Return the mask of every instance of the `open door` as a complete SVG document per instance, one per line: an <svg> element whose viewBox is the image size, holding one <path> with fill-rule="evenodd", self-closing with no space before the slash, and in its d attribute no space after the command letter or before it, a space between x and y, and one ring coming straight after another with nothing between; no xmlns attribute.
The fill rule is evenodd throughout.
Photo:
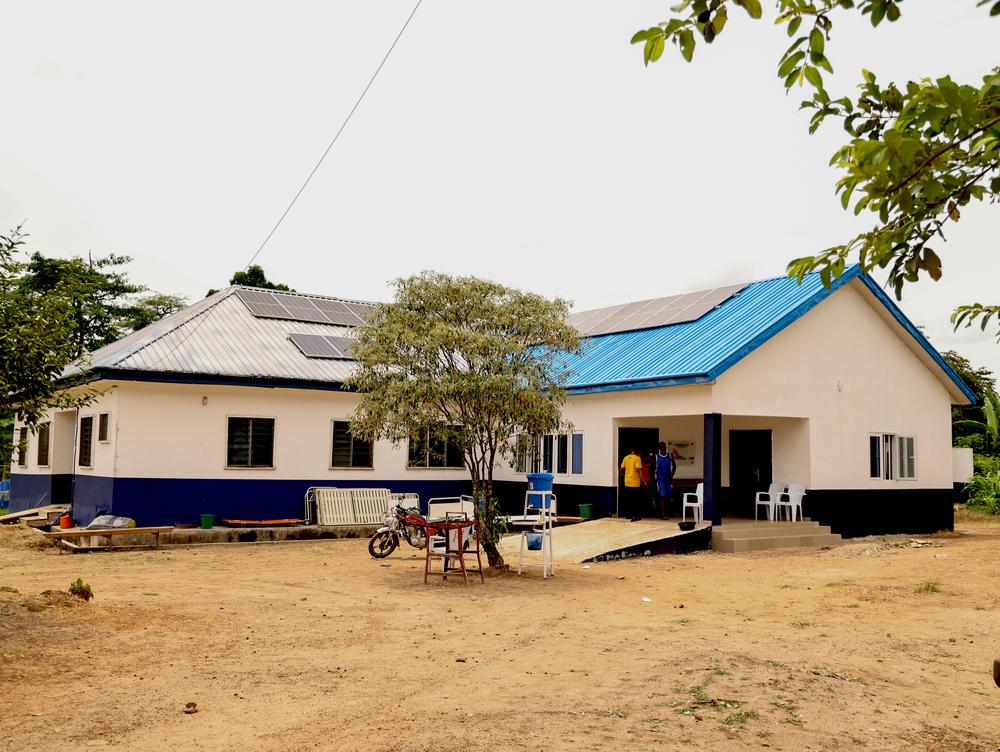
<svg viewBox="0 0 1000 752"><path fill-rule="evenodd" d="M757 491L766 491L772 480L772 439L770 430L730 430L729 435L729 492L723 511L733 516L752 518L754 514L754 499Z"/></svg>
<svg viewBox="0 0 1000 752"><path fill-rule="evenodd" d="M638 449L641 455L655 454L659 440L659 431L655 428L618 427L618 454L616 468L617 474L622 461L632 448ZM618 498L620 502L624 484L623 477L618 473ZM619 509L616 505L616 515Z"/></svg>

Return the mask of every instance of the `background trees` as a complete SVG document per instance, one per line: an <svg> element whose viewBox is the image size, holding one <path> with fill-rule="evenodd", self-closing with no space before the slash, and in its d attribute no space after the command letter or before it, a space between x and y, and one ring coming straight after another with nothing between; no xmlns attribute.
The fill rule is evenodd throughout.
<svg viewBox="0 0 1000 752"><path fill-rule="evenodd" d="M843 272L846 264L856 257L865 270L888 269L888 282L900 297L904 286L925 274L936 280L942 275L942 262L937 252L950 222L959 222L962 208L971 202L1000 200L1000 66L984 72L980 81L957 82L946 76L933 80L916 75L907 83L880 83L874 73L865 70L855 97L833 95L826 90L823 73L834 71L826 50L837 14L854 11L868 16L873 26L900 20L903 0L775 0L777 24L784 25L792 42L778 60L777 73L786 88L807 87L811 94L800 106L812 112L809 129L814 133L829 117L839 121L850 139L830 160L843 174L835 186L843 208L875 216L873 229L816 254L791 261L788 273L799 276L818 269L826 282ZM698 40L712 44L724 31L730 11L745 12L757 20L764 14L760 0L684 0L672 8L676 16L633 35L632 44L642 44L645 64L659 60L668 44L676 46L682 58L691 62ZM959 307L953 316L954 325L968 325L978 317L984 330L992 317L1000 315L1000 306L986 302ZM979 0L978 5L989 6L989 16L1000 16L1000 0Z"/></svg>
<svg viewBox="0 0 1000 752"><path fill-rule="evenodd" d="M130 280L124 267L131 259L116 254L101 258L51 258L36 252L25 258L24 247L27 237L19 227L0 237L0 434L0 461L6 469L13 451L12 422L15 412L32 430L50 407L76 407L91 399L94 393L85 389L67 393L60 377L67 364L184 306L183 298L155 293L140 295L148 289Z"/></svg>
<svg viewBox="0 0 1000 752"><path fill-rule="evenodd" d="M232 276L229 281L229 285L239 285L290 292L296 292L286 284L273 282L268 279L262 267L255 264L250 266L243 270L237 270ZM206 296L214 294L219 289L213 288L207 292Z"/></svg>
<svg viewBox="0 0 1000 752"><path fill-rule="evenodd" d="M365 327L358 328L353 353L358 368L348 383L363 395L351 423L352 432L369 440L388 439L398 443L430 433L462 449L463 460L472 477L473 496L486 502L481 512L481 537L491 568L505 565L496 544L504 526L493 496L493 471L497 460L512 459L514 437L520 432L541 434L559 428L564 397L564 356L580 347L577 331L564 322L570 305L562 299L551 300L480 279L425 272L396 282L395 302L380 306Z"/></svg>

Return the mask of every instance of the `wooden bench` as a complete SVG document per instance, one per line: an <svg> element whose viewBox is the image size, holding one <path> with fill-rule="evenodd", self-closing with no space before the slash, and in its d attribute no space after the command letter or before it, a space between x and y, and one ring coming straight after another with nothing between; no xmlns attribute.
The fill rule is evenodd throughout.
<svg viewBox="0 0 1000 752"><path fill-rule="evenodd" d="M102 537L106 539L105 550L110 550L112 546L112 538L116 536L129 535L152 534L155 539L155 547L159 548L159 539L160 533L174 531L174 526L152 527L113 528L105 529L71 528L41 533L47 538L54 539L67 548L74 550L83 550L96 547L86 547L71 543L69 539L76 539L94 537Z"/></svg>

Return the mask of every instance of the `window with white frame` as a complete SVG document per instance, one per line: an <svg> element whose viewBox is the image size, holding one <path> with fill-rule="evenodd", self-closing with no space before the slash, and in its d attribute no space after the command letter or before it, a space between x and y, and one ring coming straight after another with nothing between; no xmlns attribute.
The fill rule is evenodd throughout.
<svg viewBox="0 0 1000 752"><path fill-rule="evenodd" d="M885 433L886 434L870 434L869 439L869 475L870 479L887 480L912 480L916 478L916 461L915 438L911 436L903 436Z"/></svg>
<svg viewBox="0 0 1000 752"><path fill-rule="evenodd" d="M463 452L457 443L447 437L447 431L439 431L428 428L411 435L408 441L408 467L415 468L465 468Z"/></svg>
<svg viewBox="0 0 1000 752"><path fill-rule="evenodd" d="M556 435L556 457L555 464L556 468L555 472L558 474L567 474L569 461L569 436L564 433Z"/></svg>
<svg viewBox="0 0 1000 752"><path fill-rule="evenodd" d="M39 425L37 433L37 463L39 467L45 467L49 466L50 428L50 423L46 422Z"/></svg>
<svg viewBox="0 0 1000 752"><path fill-rule="evenodd" d="M86 468L93 467L93 415L80 418L78 442L78 466Z"/></svg>
<svg viewBox="0 0 1000 752"><path fill-rule="evenodd" d="M27 447L28 437L28 431L27 427L21 427L18 433L17 456L17 464L21 467L27 467L28 463L28 451Z"/></svg>
<svg viewBox="0 0 1000 752"><path fill-rule="evenodd" d="M531 473L538 472L539 468L539 440L537 436L526 433L520 433L515 438L515 472L520 473Z"/></svg>
<svg viewBox="0 0 1000 752"><path fill-rule="evenodd" d="M333 420L331 468L350 468L373 469L373 464L372 442L354 436L350 430L350 421Z"/></svg>
<svg viewBox="0 0 1000 752"><path fill-rule="evenodd" d="M578 475L583 473L583 433L573 433L571 443L572 450L571 469L572 474Z"/></svg>
<svg viewBox="0 0 1000 752"><path fill-rule="evenodd" d="M227 468L273 468L275 419L271 418L246 417L229 417L227 425Z"/></svg>
<svg viewBox="0 0 1000 752"><path fill-rule="evenodd" d="M910 480L916 479L916 460L915 441L914 437L908 436L896 436L897 445L898 473L899 479Z"/></svg>
<svg viewBox="0 0 1000 752"><path fill-rule="evenodd" d="M109 434L110 416L108 412L99 414L98 419L98 442L109 442Z"/></svg>

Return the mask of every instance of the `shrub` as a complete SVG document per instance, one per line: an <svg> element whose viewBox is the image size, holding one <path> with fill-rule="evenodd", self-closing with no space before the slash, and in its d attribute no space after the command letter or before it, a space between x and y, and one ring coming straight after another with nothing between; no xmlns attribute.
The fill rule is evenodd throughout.
<svg viewBox="0 0 1000 752"><path fill-rule="evenodd" d="M1000 470L992 470L981 473L977 472L966 485L966 491L968 495L967 505L972 508L980 509L991 514L1000 514Z"/></svg>
<svg viewBox="0 0 1000 752"><path fill-rule="evenodd" d="M93 593L90 585L82 580L82 578L79 578L69 586L69 593L87 601L93 598Z"/></svg>

